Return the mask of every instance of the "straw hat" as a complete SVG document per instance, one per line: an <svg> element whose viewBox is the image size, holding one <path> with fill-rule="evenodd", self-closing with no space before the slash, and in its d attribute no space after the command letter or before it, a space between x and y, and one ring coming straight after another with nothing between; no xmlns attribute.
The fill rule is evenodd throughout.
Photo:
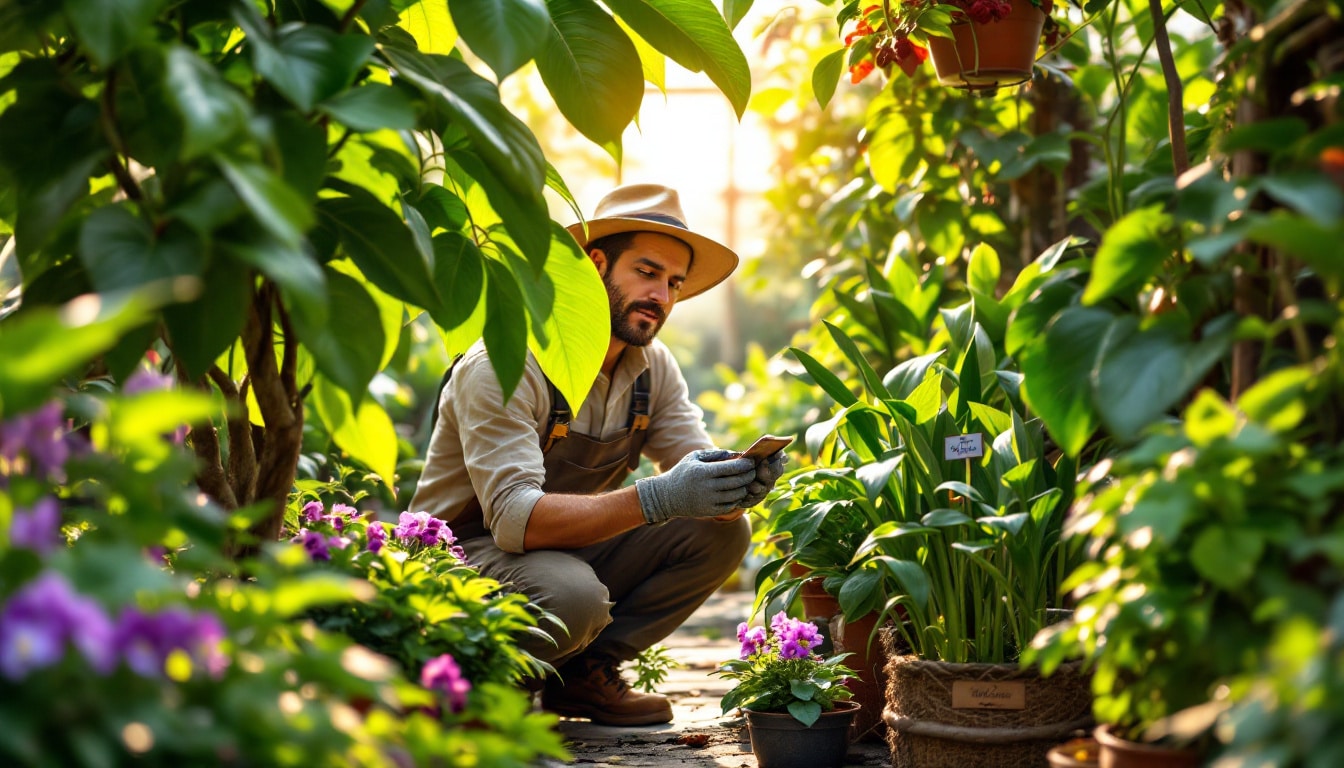
<svg viewBox="0 0 1344 768"><path fill-rule="evenodd" d="M677 192L669 187L655 184L635 184L616 188L605 196L598 204L591 219L587 221L587 234L585 238L583 222L567 228L585 251L588 243L608 235L626 232L653 232L669 235L687 244L693 252L691 267L680 292L679 301L702 293L728 277L737 266L739 259L733 251L711 239L693 232L687 227Z"/></svg>

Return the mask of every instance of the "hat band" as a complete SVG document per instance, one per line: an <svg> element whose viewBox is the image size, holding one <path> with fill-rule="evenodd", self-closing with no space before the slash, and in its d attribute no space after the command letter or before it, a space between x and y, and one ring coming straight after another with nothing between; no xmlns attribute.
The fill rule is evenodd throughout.
<svg viewBox="0 0 1344 768"><path fill-rule="evenodd" d="M655 222L673 226L680 229L689 231L687 226L680 220L674 217L662 214L644 213L635 213L627 215L627 218L633 218Z"/></svg>

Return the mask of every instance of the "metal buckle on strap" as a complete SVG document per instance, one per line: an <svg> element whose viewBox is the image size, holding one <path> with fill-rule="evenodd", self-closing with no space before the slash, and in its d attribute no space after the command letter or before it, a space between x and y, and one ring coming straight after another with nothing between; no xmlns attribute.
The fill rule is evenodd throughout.
<svg viewBox="0 0 1344 768"><path fill-rule="evenodd" d="M646 430L648 427L650 419L649 415L645 413L638 413L633 415L633 420L631 426L631 431Z"/></svg>
<svg viewBox="0 0 1344 768"><path fill-rule="evenodd" d="M545 446L543 452L549 451L556 440L565 438L568 435L569 427L567 423L557 423L552 426Z"/></svg>

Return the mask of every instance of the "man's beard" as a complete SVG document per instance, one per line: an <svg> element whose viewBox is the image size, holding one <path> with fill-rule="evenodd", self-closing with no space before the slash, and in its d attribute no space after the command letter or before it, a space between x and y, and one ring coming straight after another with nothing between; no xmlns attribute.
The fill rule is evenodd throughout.
<svg viewBox="0 0 1344 768"><path fill-rule="evenodd" d="M666 315L663 309L657 303L646 301L627 302L624 292L604 278L609 294L612 336L631 346L640 347L647 346L658 333L665 321ZM632 313L639 310L644 310L652 313L660 319L650 327L631 319Z"/></svg>

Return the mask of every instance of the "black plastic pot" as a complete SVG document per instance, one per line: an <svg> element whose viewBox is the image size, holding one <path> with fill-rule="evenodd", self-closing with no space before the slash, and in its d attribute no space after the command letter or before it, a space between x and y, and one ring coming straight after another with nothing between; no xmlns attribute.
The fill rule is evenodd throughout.
<svg viewBox="0 0 1344 768"><path fill-rule="evenodd" d="M860 708L855 702L836 702L836 709L822 713L813 726L805 726L788 713L772 713L744 710L749 726L753 753L760 768L839 768L844 765L849 743L849 732L853 718Z"/></svg>

